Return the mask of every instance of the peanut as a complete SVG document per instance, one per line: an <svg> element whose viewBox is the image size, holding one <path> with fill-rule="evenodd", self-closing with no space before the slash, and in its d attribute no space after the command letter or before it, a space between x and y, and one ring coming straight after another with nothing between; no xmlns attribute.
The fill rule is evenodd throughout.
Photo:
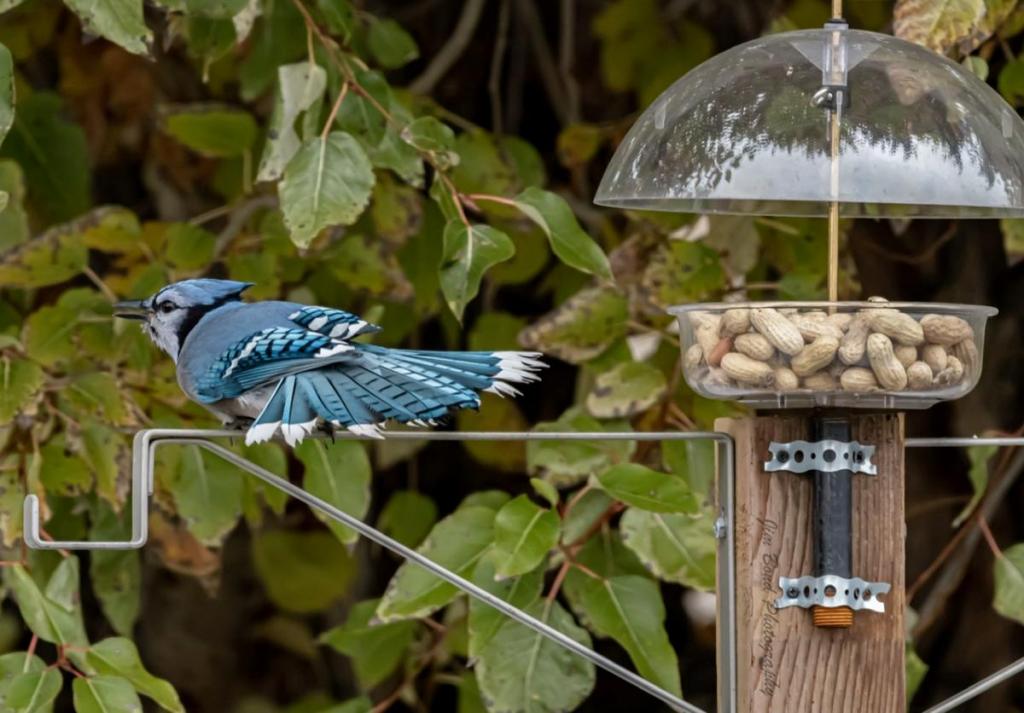
<svg viewBox="0 0 1024 713"><path fill-rule="evenodd" d="M777 391L791 391L799 388L799 379L795 373L790 369L785 367L776 367L774 370L774 384Z"/></svg>
<svg viewBox="0 0 1024 713"><path fill-rule="evenodd" d="M714 349L708 354L707 359L709 365L715 367L719 366L722 358L731 351L733 343L732 338L726 337L719 340Z"/></svg>
<svg viewBox="0 0 1024 713"><path fill-rule="evenodd" d="M822 371L803 378L803 386L809 389L819 391L828 391L835 390L836 386L836 382L833 376L826 371Z"/></svg>
<svg viewBox="0 0 1024 713"><path fill-rule="evenodd" d="M698 368L703 360L704 357L702 347L698 344L692 344L687 350L684 357L684 368L689 371L691 371Z"/></svg>
<svg viewBox="0 0 1024 713"><path fill-rule="evenodd" d="M872 370L861 367L850 367L843 371L840 377L840 383L843 389L847 391L858 392L866 392L879 390L878 383Z"/></svg>
<svg viewBox="0 0 1024 713"><path fill-rule="evenodd" d="M910 389L918 390L930 388L933 383L933 373L931 368L925 361L915 361L907 367L907 376L908 384Z"/></svg>
<svg viewBox="0 0 1024 713"><path fill-rule="evenodd" d="M755 332L745 334L741 334L734 339L734 346L737 351L754 359L768 362L775 354L775 350L771 343L762 335Z"/></svg>
<svg viewBox="0 0 1024 713"><path fill-rule="evenodd" d="M713 320L717 322L718 317L706 311L692 311L688 313L688 319L691 325L695 329Z"/></svg>
<svg viewBox="0 0 1024 713"><path fill-rule="evenodd" d="M935 377L935 384L942 386L955 385L961 381L964 375L964 366L957 356L949 355L947 359L947 367Z"/></svg>
<svg viewBox="0 0 1024 713"><path fill-rule="evenodd" d="M841 340L838 354L840 361L847 365L854 365L861 361L865 353L867 336L870 330L867 318L863 315L858 315L852 319L846 333Z"/></svg>
<svg viewBox="0 0 1024 713"><path fill-rule="evenodd" d="M704 322L695 329L695 337L697 342L701 347L705 356L708 357L716 348L720 340L718 333L718 328L717 323Z"/></svg>
<svg viewBox="0 0 1024 713"><path fill-rule="evenodd" d="M837 338L830 336L820 336L791 359L790 367L796 375L806 377L828 366L833 360L840 344Z"/></svg>
<svg viewBox="0 0 1024 713"><path fill-rule="evenodd" d="M918 360L917 348L912 346L902 345L895 347L894 352L898 361L906 368Z"/></svg>
<svg viewBox="0 0 1024 713"><path fill-rule="evenodd" d="M967 322L961 318L954 315L948 315L928 314L921 318L920 323L926 338L930 342L946 346L951 346L957 343L974 337L973 330Z"/></svg>
<svg viewBox="0 0 1024 713"><path fill-rule="evenodd" d="M952 345L951 354L957 358L963 366L965 375L969 377L974 377L979 373L980 367L980 356L976 345L972 337Z"/></svg>
<svg viewBox="0 0 1024 713"><path fill-rule="evenodd" d="M764 362L752 359L742 354L732 352L727 354L722 358L721 367L728 376L745 384L761 386L770 386L774 378L774 371L772 367Z"/></svg>
<svg viewBox="0 0 1024 713"><path fill-rule="evenodd" d="M829 315L825 320L838 327L845 332L853 318L853 315L849 313L836 313Z"/></svg>
<svg viewBox="0 0 1024 713"><path fill-rule="evenodd" d="M875 333L868 336L866 348L869 362L880 385L886 390L898 391L907 387L907 375L906 370L896 358L890 338L882 333Z"/></svg>
<svg viewBox="0 0 1024 713"><path fill-rule="evenodd" d="M774 346L782 352L791 355L797 355L804 347L804 340L796 326L777 310L772 308L756 308L751 310L750 318L752 326L767 339Z"/></svg>
<svg viewBox="0 0 1024 713"><path fill-rule="evenodd" d="M722 317L720 328L721 337L734 337L749 331L750 327L750 310L746 308L737 308L727 310Z"/></svg>
<svg viewBox="0 0 1024 713"><path fill-rule="evenodd" d="M810 343L822 336L829 336L837 339L841 339L843 335L842 329L824 319L818 319L805 315L797 315L789 317L790 320L797 328L806 342Z"/></svg>
<svg viewBox="0 0 1024 713"><path fill-rule="evenodd" d="M868 314L869 327L874 331L885 335L902 345L915 346L925 341L924 331L921 325L912 316L890 309L870 310Z"/></svg>
<svg viewBox="0 0 1024 713"><path fill-rule="evenodd" d="M937 374L946 368L947 362L947 353L944 346L936 344L926 344L921 351L921 358L932 369L933 373Z"/></svg>

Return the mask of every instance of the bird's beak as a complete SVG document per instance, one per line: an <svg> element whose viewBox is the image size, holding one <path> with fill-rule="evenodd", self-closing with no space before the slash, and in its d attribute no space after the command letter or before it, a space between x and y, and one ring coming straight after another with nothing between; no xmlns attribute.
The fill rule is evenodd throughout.
<svg viewBox="0 0 1024 713"><path fill-rule="evenodd" d="M133 301L125 301L114 304L114 316L119 318L141 320L147 319L147 311L140 299Z"/></svg>

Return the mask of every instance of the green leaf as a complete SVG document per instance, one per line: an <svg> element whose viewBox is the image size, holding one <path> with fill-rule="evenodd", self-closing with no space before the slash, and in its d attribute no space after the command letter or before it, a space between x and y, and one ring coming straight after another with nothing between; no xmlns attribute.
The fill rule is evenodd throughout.
<svg viewBox="0 0 1024 713"><path fill-rule="evenodd" d="M52 697L47 700L37 699L38 706L34 708L26 707L26 702L30 702L32 695L25 696L26 690L30 689L33 693L41 688L45 689L40 674L51 673L56 675L58 693L62 679L56 668L48 671L46 665L37 655L30 655L25 652L13 652L0 656L0 710L13 712L20 711L37 711L41 713L50 713L52 709ZM22 704L20 708L15 708L15 702ZM30 675L35 675L35 679L25 679ZM36 680L42 685L32 685Z"/></svg>
<svg viewBox="0 0 1024 713"><path fill-rule="evenodd" d="M344 624L324 632L320 637L321 642L350 657L361 687L367 690L371 689L390 675L404 658L419 624L411 620L375 625L372 620L380 600L373 599L360 602L352 607Z"/></svg>
<svg viewBox="0 0 1024 713"><path fill-rule="evenodd" d="M35 398L44 383L44 374L40 366L33 362L26 360L10 359L6 357L0 357L0 425L9 424L21 410L29 406Z"/></svg>
<svg viewBox="0 0 1024 713"><path fill-rule="evenodd" d="M457 164L459 160L458 154L454 152L455 137L452 129L434 117L425 116L416 119L401 131L402 139L420 151L431 154L442 170Z"/></svg>
<svg viewBox="0 0 1024 713"><path fill-rule="evenodd" d="M908 641L905 648L906 692L906 700L909 705L928 671L929 667L917 654L912 644Z"/></svg>
<svg viewBox="0 0 1024 713"><path fill-rule="evenodd" d="M997 85L1000 93L1011 105L1018 106L1024 104L1024 60L1017 59L1006 63L999 74Z"/></svg>
<svg viewBox="0 0 1024 713"><path fill-rule="evenodd" d="M600 489L591 489L575 500L573 505L564 515L562 540L563 544L568 545L576 544L588 533L589 533L615 502L615 501Z"/></svg>
<svg viewBox="0 0 1024 713"><path fill-rule="evenodd" d="M309 493L337 507L348 514L361 519L366 515L370 501L371 467L365 449L361 443L351 440L341 440L330 444L320 440L306 439L293 450L305 467L304 486ZM325 522L342 543L353 543L359 538L356 532L315 510L317 517Z"/></svg>
<svg viewBox="0 0 1024 713"><path fill-rule="evenodd" d="M129 681L117 676L77 677L73 682L73 700L75 713L142 713L142 706L137 693Z"/></svg>
<svg viewBox="0 0 1024 713"><path fill-rule="evenodd" d="M530 186L516 197L516 206L545 232L551 244L552 249L562 262L578 270L608 280L614 280L607 257L594 240L581 229L571 209L564 199L554 193Z"/></svg>
<svg viewBox="0 0 1024 713"><path fill-rule="evenodd" d="M351 38L357 25L355 11L348 0L316 0L316 7L320 16L330 33L339 37L346 45Z"/></svg>
<svg viewBox="0 0 1024 713"><path fill-rule="evenodd" d="M716 542L710 516L654 512L631 507L623 515L620 521L620 529L624 544L634 552L652 574L663 580L675 582L706 591L713 591L715 587Z"/></svg>
<svg viewBox="0 0 1024 713"><path fill-rule="evenodd" d="M461 321L466 305L477 295L484 274L490 267L512 257L515 252L515 246L506 234L488 225L478 224L469 226L457 219L448 221L443 234L444 248L442 264L439 272L441 288L450 309L457 319Z"/></svg>
<svg viewBox="0 0 1024 713"><path fill-rule="evenodd" d="M47 92L35 92L20 100L13 127L0 151L3 156L16 160L24 172L30 200L49 222L65 221L87 211L91 202L89 155L86 137L81 127L66 119L62 98L56 94Z"/></svg>
<svg viewBox="0 0 1024 713"><path fill-rule="evenodd" d="M278 67L284 64L295 62L307 56L306 30L303 18L293 2L275 2L264 2L264 13L257 21L247 43L249 50L244 60L239 66L238 74L241 98L246 101L257 99L272 85L277 76Z"/></svg>
<svg viewBox="0 0 1024 713"><path fill-rule="evenodd" d="M190 15L224 19L230 18L245 9L248 0L184 0L186 12Z"/></svg>
<svg viewBox="0 0 1024 713"><path fill-rule="evenodd" d="M386 118L376 106L382 107L387 110L391 108L393 100L391 89L384 77L378 72L369 69L355 72L355 80L368 97L350 91L342 103L336 117L336 123L339 128L365 141L370 145L376 146L384 140L386 134L396 139L395 132L388 132ZM405 148L418 158L418 154L407 144L399 140L395 144Z"/></svg>
<svg viewBox="0 0 1024 713"><path fill-rule="evenodd" d="M25 624L41 639L59 645L87 646L87 642L78 595L78 558L73 556L62 560L52 576L45 593L21 564L6 569L4 580L13 594ZM72 601L77 605L69 609L64 605Z"/></svg>
<svg viewBox="0 0 1024 713"><path fill-rule="evenodd" d="M355 574L356 564L342 544L332 535L325 531L296 532L277 530L261 533L253 539L252 546L255 569L263 583L271 600L278 606L287 611L301 614L320 611L328 607L347 592L349 584Z"/></svg>
<svg viewBox="0 0 1024 713"><path fill-rule="evenodd" d="M480 652L476 668L477 678L483 698L489 702L489 713L552 713L574 710L592 691L596 678L593 664L513 620L506 620L492 639ZM578 626L560 604L539 601L527 607L526 611L585 646L591 646L590 637L585 630Z"/></svg>
<svg viewBox="0 0 1024 713"><path fill-rule="evenodd" d="M536 506L526 495L521 495L504 505L494 518L494 548L492 556L496 566L496 576L504 578L524 574L536 568L558 541L560 521L558 516L554 511Z"/></svg>
<svg viewBox="0 0 1024 713"><path fill-rule="evenodd" d="M618 364L610 370L599 375L587 397L586 406L591 415L600 418L625 418L641 413L660 401L667 392L667 382L663 373L658 369L646 363L630 361Z"/></svg>
<svg viewBox="0 0 1024 713"><path fill-rule="evenodd" d="M715 250L701 243L678 240L670 240L652 255L641 279L642 284L649 293L649 297L654 304L663 307L702 300L719 292L726 287L726 274L722 267L721 258Z"/></svg>
<svg viewBox="0 0 1024 713"><path fill-rule="evenodd" d="M465 577L490 548L493 537L494 510L477 506L464 506L438 523L417 551L434 562ZM456 588L414 563L408 562L402 564L389 583L377 612L379 619L385 622L425 617L452 601L459 592Z"/></svg>
<svg viewBox="0 0 1024 713"><path fill-rule="evenodd" d="M167 244L166 251L166 257L169 263L174 267L181 270L199 270L205 268L213 261L216 242L216 236L200 227L185 223L174 223L168 227L166 235Z"/></svg>
<svg viewBox="0 0 1024 713"><path fill-rule="evenodd" d="M58 306L47 306L37 311L26 320L25 344L28 355L44 366L52 366L61 361L69 359L75 352L75 345L71 339L79 317L73 310Z"/></svg>
<svg viewBox="0 0 1024 713"><path fill-rule="evenodd" d="M520 333L519 340L524 347L537 350L574 364L585 362L600 355L617 340L626 334L629 311L627 299L613 287L595 287L582 290Z"/></svg>
<svg viewBox="0 0 1024 713"><path fill-rule="evenodd" d="M72 453L64 435L60 435L52 438L39 449L39 478L48 493L55 495L80 495L93 487L92 475L88 467L77 454Z"/></svg>
<svg viewBox="0 0 1024 713"><path fill-rule="evenodd" d="M267 138L257 175L257 181L274 181L280 178L289 162L302 145L294 124L298 118L322 99L326 88L328 74L321 66L306 61L278 67L278 85L274 109L270 121Z"/></svg>
<svg viewBox="0 0 1024 713"><path fill-rule="evenodd" d="M368 203L375 179L370 161L357 141L349 133L333 132L326 137L320 137L305 141L285 169L279 191L285 223L290 231L293 242L300 247L307 247L321 230L331 225L350 225L359 217Z"/></svg>
<svg viewBox="0 0 1024 713"><path fill-rule="evenodd" d="M437 506L431 498L416 491L402 490L394 493L384 507L377 521L377 527L401 543L415 548L427 536L437 519Z"/></svg>
<svg viewBox="0 0 1024 713"><path fill-rule="evenodd" d="M90 581L104 614L116 632L124 636L130 636L141 609L141 565L139 552L135 550L94 550L90 556ZM131 529L126 519L120 517L107 505L101 502L93 509L93 519L90 535L91 540L117 540L124 541L130 539Z"/></svg>
<svg viewBox="0 0 1024 713"><path fill-rule="evenodd" d="M190 532L202 543L216 546L236 524L241 514L243 488L240 474L237 468L216 456L194 446L184 448L178 461L178 467L168 486L178 512L188 524Z"/></svg>
<svg viewBox="0 0 1024 713"><path fill-rule="evenodd" d="M184 713L185 710L173 686L168 682L153 675L144 667L135 644L128 638L115 637L105 639L90 647L87 658L90 663L100 674L123 678L129 682L135 689L155 702L163 709L172 713Z"/></svg>
<svg viewBox="0 0 1024 713"><path fill-rule="evenodd" d="M581 606L585 609L590 627L600 635L613 638L626 649L641 675L676 695L681 695L680 673L677 659L664 627L665 610L658 584L645 577L625 575L601 580L590 578L582 591Z"/></svg>
<svg viewBox="0 0 1024 713"><path fill-rule="evenodd" d="M25 180L20 166L14 161L3 158L0 162L0 189L7 195L6 204L0 212L0 255L29 240L30 235L27 216L23 204L25 197Z"/></svg>
<svg viewBox="0 0 1024 713"><path fill-rule="evenodd" d="M1003 236L1004 247L1007 253L1011 255L1017 255L1024 254L1024 219L1015 219L1005 218L1000 221L1000 225ZM0 213L0 221L4 215Z"/></svg>
<svg viewBox="0 0 1024 713"><path fill-rule="evenodd" d="M707 497L714 481L716 464L715 455L715 444L706 440L669 440L661 443L662 461L663 467L685 480L696 495L703 498Z"/></svg>
<svg viewBox="0 0 1024 713"><path fill-rule="evenodd" d="M3 697L3 710L15 713L51 713L53 702L60 692L63 683L61 675L57 669L48 668L44 670L24 672L14 677L7 688Z"/></svg>
<svg viewBox="0 0 1024 713"><path fill-rule="evenodd" d="M538 568L521 576L497 580L495 573L494 564L486 559L479 562L473 574L474 583L519 609L524 609L540 599L544 577L544 568ZM468 631L468 645L470 658L476 658L508 619L505 614L474 598L469 600Z"/></svg>
<svg viewBox="0 0 1024 713"><path fill-rule="evenodd" d="M543 497L554 509L558 506L560 498L557 490L550 482L537 478L531 478L530 483L539 496Z"/></svg>
<svg viewBox="0 0 1024 713"><path fill-rule="evenodd" d="M973 490L972 496L970 500L953 522L953 528L959 527L973 512L982 498L987 488L989 479L989 470L988 463L998 450L997 446L974 446L966 449L971 464L968 474Z"/></svg>
<svg viewBox="0 0 1024 713"><path fill-rule="evenodd" d="M997 612L1003 616L1024 624L1024 543L1018 543L1002 551L1003 556L996 559L994 566L995 589L993 602L993 606Z"/></svg>
<svg viewBox="0 0 1024 713"><path fill-rule="evenodd" d="M15 90L13 61L9 50L0 43L0 145L13 125L15 114Z"/></svg>
<svg viewBox="0 0 1024 713"><path fill-rule="evenodd" d="M699 504L686 482L676 476L655 471L642 465L633 463L623 463L607 469L597 476L597 481L604 490L617 499L630 505L654 512L671 512L694 513L698 510Z"/></svg>
<svg viewBox="0 0 1024 713"><path fill-rule="evenodd" d="M367 40L369 50L380 65L388 69L397 68L419 57L419 51L413 38L396 21L389 19L373 20L370 25Z"/></svg>
<svg viewBox="0 0 1024 713"><path fill-rule="evenodd" d="M65 4L78 16L85 30L95 35L99 35L135 54L148 56L152 33L144 23L143 0L65 0Z"/></svg>
<svg viewBox="0 0 1024 713"><path fill-rule="evenodd" d="M570 441L552 440L548 441L531 441L527 443L527 459L528 469L531 474L539 475L557 487L567 487L577 483L615 463L627 462L635 449L635 441ZM598 432L622 428L623 424L615 422L601 423L578 408L571 408L556 421L539 423L534 430L544 432L576 431L581 432Z"/></svg>
<svg viewBox="0 0 1024 713"><path fill-rule="evenodd" d="M195 105L175 108L164 120L165 131L179 142L201 155L218 158L242 156L251 148L257 136L258 128L251 114L245 111L226 107Z"/></svg>

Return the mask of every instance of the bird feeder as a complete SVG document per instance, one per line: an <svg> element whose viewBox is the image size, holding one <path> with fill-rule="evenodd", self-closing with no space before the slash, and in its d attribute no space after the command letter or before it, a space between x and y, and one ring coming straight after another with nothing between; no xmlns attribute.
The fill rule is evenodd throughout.
<svg viewBox="0 0 1024 713"><path fill-rule="evenodd" d="M1024 215L1024 123L996 92L965 68L916 45L885 35L849 29L839 18L821 28L765 36L716 55L673 84L641 115L617 149L595 196L598 204L626 209L784 216L818 216L829 219L828 301L691 304L669 309L678 319L685 378L692 389L707 398L735 400L757 409L755 417L718 421L717 425L736 439L735 483L719 483L719 710L841 713L904 710L904 438L902 412L961 397L976 385L981 373L986 322L997 310L985 306L885 301L838 302L838 218L992 218Z"/></svg>

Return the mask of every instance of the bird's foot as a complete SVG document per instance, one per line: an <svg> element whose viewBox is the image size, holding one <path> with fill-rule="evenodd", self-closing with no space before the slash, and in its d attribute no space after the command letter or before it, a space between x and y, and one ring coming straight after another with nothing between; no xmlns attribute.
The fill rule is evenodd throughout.
<svg viewBox="0 0 1024 713"><path fill-rule="evenodd" d="M254 419L245 417L234 417L229 420L223 421L223 427L227 430L246 431L251 427L254 422Z"/></svg>

